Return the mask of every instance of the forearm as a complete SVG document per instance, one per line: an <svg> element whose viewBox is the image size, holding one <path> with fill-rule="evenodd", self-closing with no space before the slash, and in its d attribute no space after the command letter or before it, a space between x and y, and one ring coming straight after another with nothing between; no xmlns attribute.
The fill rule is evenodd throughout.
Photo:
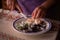
<svg viewBox="0 0 60 40"><path fill-rule="evenodd" d="M18 4L15 4L16 7L20 13L23 12L21 8Z"/></svg>
<svg viewBox="0 0 60 40"><path fill-rule="evenodd" d="M53 0L46 0L45 2L40 5L41 6L46 7L44 8L49 8L50 6L54 4L55 1Z"/></svg>
<svg viewBox="0 0 60 40"><path fill-rule="evenodd" d="M14 10L15 6L14 4L14 0L12 0L12 4L11 7L12 5L11 10Z"/></svg>

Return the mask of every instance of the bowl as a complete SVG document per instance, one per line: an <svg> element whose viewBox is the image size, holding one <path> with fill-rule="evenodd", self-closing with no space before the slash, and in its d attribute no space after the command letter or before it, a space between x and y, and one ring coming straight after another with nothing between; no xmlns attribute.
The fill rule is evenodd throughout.
<svg viewBox="0 0 60 40"><path fill-rule="evenodd" d="M16 26L18 22L19 23L23 21L25 22L26 19L22 17L23 18L20 18L14 21L13 24L13 28L18 31L18 32L23 34L26 35L38 35L48 32L51 28L52 27L51 23L48 19L44 18L40 18L40 20L44 21L46 24L46 29L38 32L28 33L22 32L18 30Z"/></svg>

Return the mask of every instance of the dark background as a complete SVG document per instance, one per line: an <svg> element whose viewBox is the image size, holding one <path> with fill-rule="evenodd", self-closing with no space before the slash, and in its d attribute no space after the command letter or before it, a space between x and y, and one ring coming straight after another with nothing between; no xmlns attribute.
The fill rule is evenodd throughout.
<svg viewBox="0 0 60 40"><path fill-rule="evenodd" d="M47 18L56 19L54 20L59 20L60 22L60 1L59 0L55 0L55 4L51 6L48 10L48 11L46 15Z"/></svg>
<svg viewBox="0 0 60 40"><path fill-rule="evenodd" d="M2 0L0 0L0 8L2 8Z"/></svg>

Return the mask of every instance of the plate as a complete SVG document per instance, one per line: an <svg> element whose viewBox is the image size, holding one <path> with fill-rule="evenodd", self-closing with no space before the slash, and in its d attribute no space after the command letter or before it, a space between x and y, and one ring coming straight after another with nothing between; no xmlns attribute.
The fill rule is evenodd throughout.
<svg viewBox="0 0 60 40"><path fill-rule="evenodd" d="M23 34L26 35L37 35L45 33L50 30L52 26L50 21L48 19L44 18L40 18L40 20L43 20L46 24L47 25L45 30L44 30L37 32L33 33L35 32L31 33L27 33L19 31L16 26L17 23L20 22L24 21L24 23L26 19L22 17L23 18L20 18L14 21L13 24L13 28L18 31L18 32Z"/></svg>

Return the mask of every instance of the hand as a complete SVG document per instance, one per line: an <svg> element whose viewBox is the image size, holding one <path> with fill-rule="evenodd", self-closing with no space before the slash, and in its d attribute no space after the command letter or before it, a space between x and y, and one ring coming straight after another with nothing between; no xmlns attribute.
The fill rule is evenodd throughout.
<svg viewBox="0 0 60 40"><path fill-rule="evenodd" d="M34 18L40 18L45 17L45 10L46 12L45 8L41 7L37 6L39 7L36 7L34 11L32 13L32 18L36 19Z"/></svg>
<svg viewBox="0 0 60 40"><path fill-rule="evenodd" d="M29 24L32 24L34 21L35 20L31 18L27 18L26 22Z"/></svg>

